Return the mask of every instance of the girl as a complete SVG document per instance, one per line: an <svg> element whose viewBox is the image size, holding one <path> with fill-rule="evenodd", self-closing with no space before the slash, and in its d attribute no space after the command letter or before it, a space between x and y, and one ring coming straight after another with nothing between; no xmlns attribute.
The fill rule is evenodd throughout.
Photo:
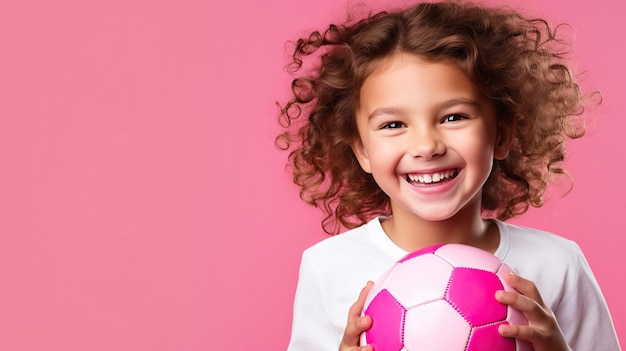
<svg viewBox="0 0 626 351"><path fill-rule="evenodd" d="M352 229L318 243L303 253L295 301L292 335L288 350L372 350L371 346L358 346L359 335L371 326L370 317L360 317L366 294L373 281L397 260L412 251L439 243L462 243L490 251L519 273L506 278L519 293L499 291L494 298L524 313L529 322L529 326L512 325L498 329L502 336L530 341L535 351L584 350L620 350L608 310L596 281L577 244L547 232L505 224L505 220L524 213L529 205L541 207L543 194L550 179L566 173L560 165L564 158L566 137L575 138L583 135L583 125L572 118L583 112L583 96L556 46L559 42L545 20L530 20L515 12L455 2L419 4L401 11L375 14L356 23L329 26L324 33L316 32L298 41L293 57L295 73L303 66L303 59L315 59L315 68L292 82L293 99L283 108L282 121L287 130L276 141L281 148L291 150L290 159L302 199L325 210L324 230L335 234L342 225Z"/></svg>

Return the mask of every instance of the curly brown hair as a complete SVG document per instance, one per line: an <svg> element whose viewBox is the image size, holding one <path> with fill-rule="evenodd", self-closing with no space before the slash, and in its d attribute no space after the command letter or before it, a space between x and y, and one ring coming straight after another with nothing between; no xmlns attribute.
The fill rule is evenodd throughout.
<svg viewBox="0 0 626 351"><path fill-rule="evenodd" d="M544 19L532 19L510 9L484 7L465 2L446 1L438 3L423 3L395 12L381 12L356 22L347 22L341 25L331 24L324 32L316 31L297 41L289 67L295 76L291 88L293 96L281 109L280 123L286 130L276 138L277 148L290 151L289 161L293 168L293 180L300 188L300 197L306 202L322 209L326 213L322 225L327 233L337 233L341 226L352 228L364 223L374 215L390 215L389 199L369 174L362 170L351 148L352 143L359 138L355 120L355 113L362 84L379 63L398 52L410 53L432 60L453 59L467 76L495 104L499 128L508 128L513 134L512 147L506 160L494 160L492 172L482 190L482 207L485 215L505 220L526 212L529 206L540 207L548 184L558 175L568 175L561 166L565 156L565 138L576 138L584 135L584 124L577 118L583 111L583 96L561 51L564 42L558 38L555 30ZM314 69L305 69L309 60L314 62Z"/></svg>

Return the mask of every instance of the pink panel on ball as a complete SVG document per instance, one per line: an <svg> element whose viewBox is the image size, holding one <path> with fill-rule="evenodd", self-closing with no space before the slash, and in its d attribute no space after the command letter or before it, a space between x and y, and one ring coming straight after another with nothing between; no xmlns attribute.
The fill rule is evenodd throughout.
<svg viewBox="0 0 626 351"><path fill-rule="evenodd" d="M470 333L471 327L445 300L441 300L407 310L406 317L404 335L404 343L406 350L410 351L431 350L464 350Z"/></svg>
<svg viewBox="0 0 626 351"><path fill-rule="evenodd" d="M515 345L516 345L515 351L533 351L533 349L532 345L528 342L529 341L516 339L515 341Z"/></svg>
<svg viewBox="0 0 626 351"><path fill-rule="evenodd" d="M452 273L449 289L446 295L446 299L474 326L478 326L504 320L507 315L507 306L498 302L495 298L495 291L503 289L503 287L498 276L492 273L476 269L466 268L456 268Z"/></svg>
<svg viewBox="0 0 626 351"><path fill-rule="evenodd" d="M369 315L372 319L372 326L365 334L365 343L374 346L375 350L401 351L402 347L402 334L405 309L391 296L387 290L382 290L372 301L365 311L365 315Z"/></svg>
<svg viewBox="0 0 626 351"><path fill-rule="evenodd" d="M532 345L528 342L524 340L515 339L516 345L516 351L533 351Z"/></svg>
<svg viewBox="0 0 626 351"><path fill-rule="evenodd" d="M413 306L434 300L443 298L453 269L451 265L439 257L431 254L427 254L421 256L415 257L398 265L393 273L393 276L386 282L386 287L393 296L408 309Z"/></svg>
<svg viewBox="0 0 626 351"><path fill-rule="evenodd" d="M435 253L435 254L440 256L449 261L454 267L472 267L492 272L496 272L503 263L494 255L486 251L471 246L459 244L448 244L440 247Z"/></svg>
<svg viewBox="0 0 626 351"><path fill-rule="evenodd" d="M398 261L399 262L401 263L408 260L413 258L414 257L420 256L426 254L430 254L434 252L439 248L445 244L439 244L441 245L436 245L424 248L410 253Z"/></svg>
<svg viewBox="0 0 626 351"><path fill-rule="evenodd" d="M500 278L504 288L504 290L509 291L516 291L511 286L507 284L504 278L511 270L510 267L503 263L499 269L497 270L495 274Z"/></svg>
<svg viewBox="0 0 626 351"><path fill-rule="evenodd" d="M386 289L387 283L393 276L396 270L400 263L396 263L386 271L378 278L368 294L365 301L365 306L367 307L373 298L379 294L383 289Z"/></svg>
<svg viewBox="0 0 626 351"><path fill-rule="evenodd" d="M511 324L516 325L528 325L528 321L527 320L521 312L511 307L507 306L507 316L506 320Z"/></svg>
<svg viewBox="0 0 626 351"><path fill-rule="evenodd" d="M478 327L473 329L468 345L467 351L516 351L516 344L514 339L505 338L499 335L497 330L499 325L504 323L499 323L482 327Z"/></svg>

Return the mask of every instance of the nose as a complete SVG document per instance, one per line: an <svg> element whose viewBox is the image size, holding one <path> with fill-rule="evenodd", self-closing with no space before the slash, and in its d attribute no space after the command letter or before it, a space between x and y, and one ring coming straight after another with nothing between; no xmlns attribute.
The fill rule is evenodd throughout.
<svg viewBox="0 0 626 351"><path fill-rule="evenodd" d="M411 136L409 153L410 153L412 157L427 159L432 159L444 155L446 151L445 143L441 139L437 131L430 128L426 129L420 128L422 130L415 131Z"/></svg>

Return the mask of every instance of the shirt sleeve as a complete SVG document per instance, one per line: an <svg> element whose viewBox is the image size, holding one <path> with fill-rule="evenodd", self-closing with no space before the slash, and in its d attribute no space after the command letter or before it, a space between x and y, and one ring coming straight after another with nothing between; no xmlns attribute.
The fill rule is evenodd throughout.
<svg viewBox="0 0 626 351"><path fill-rule="evenodd" d="M575 247L576 255L576 268L569 277L565 277L564 291L560 302L554 312L566 339L574 351L596 350L611 351L620 351L617 335L606 303L596 280L579 246L572 242Z"/></svg>
<svg viewBox="0 0 626 351"><path fill-rule="evenodd" d="M288 347L287 351L310 351L335 350L338 348L342 331L338 333L329 321L326 308L324 291L327 291L317 273L314 264L309 260L306 250L302 257L294 303L291 338Z"/></svg>

